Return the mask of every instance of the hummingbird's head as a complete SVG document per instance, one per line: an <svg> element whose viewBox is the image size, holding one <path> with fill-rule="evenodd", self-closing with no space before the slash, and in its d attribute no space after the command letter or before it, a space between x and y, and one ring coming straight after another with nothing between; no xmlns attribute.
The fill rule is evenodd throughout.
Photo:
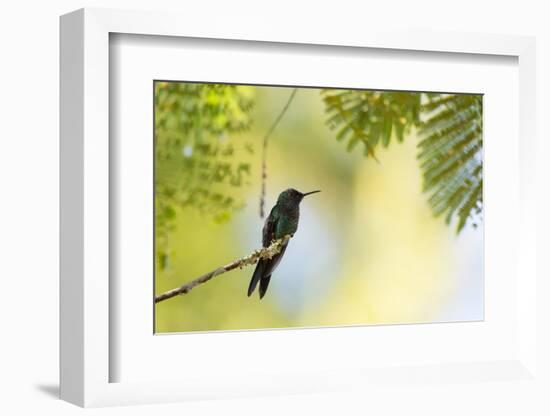
<svg viewBox="0 0 550 416"><path fill-rule="evenodd" d="M302 200L305 196L320 192L320 190L313 191L305 193L302 193L293 188L289 188L282 192L281 193L278 198L278 203L287 204L294 204L298 205Z"/></svg>

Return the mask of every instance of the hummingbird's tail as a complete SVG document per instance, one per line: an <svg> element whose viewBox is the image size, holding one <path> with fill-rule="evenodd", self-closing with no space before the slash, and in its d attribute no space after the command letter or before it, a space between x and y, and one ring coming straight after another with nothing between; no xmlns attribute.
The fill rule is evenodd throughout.
<svg viewBox="0 0 550 416"><path fill-rule="evenodd" d="M266 264L266 260L260 259L257 264L248 288L248 296L252 296L251 295L254 291L264 272Z"/></svg>
<svg viewBox="0 0 550 416"><path fill-rule="evenodd" d="M271 275L263 276L260 281L259 291L259 295L260 299L262 299L266 292L270 281Z"/></svg>
<svg viewBox="0 0 550 416"><path fill-rule="evenodd" d="M283 255L286 250L288 243L282 246L281 251L270 259L260 259L258 262L249 285L248 292L248 296L252 296L251 295L260 281L259 294L261 299L265 294L267 290L270 280L272 274L278 265Z"/></svg>

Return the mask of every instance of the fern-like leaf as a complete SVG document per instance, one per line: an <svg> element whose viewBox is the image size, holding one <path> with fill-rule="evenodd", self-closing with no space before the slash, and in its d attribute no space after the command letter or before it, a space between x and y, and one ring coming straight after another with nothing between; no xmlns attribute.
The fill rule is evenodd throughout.
<svg viewBox="0 0 550 416"><path fill-rule="evenodd" d="M327 123L331 129L337 130L336 139L343 142L347 142L347 151L352 152L359 143L363 144L365 156L376 160L375 150L380 143L384 148L390 144L393 133L398 141L402 141L411 127L419 122L420 94L401 92L388 92L357 90L347 90L323 89L322 94L328 116Z"/></svg>
<svg viewBox="0 0 550 416"><path fill-rule="evenodd" d="M423 190L429 194L428 200L435 216L444 215L448 225L457 217L457 232L461 231L470 219L475 227L481 217L482 207L482 97L478 95L405 92L392 92L324 89L322 94L328 116L327 123L331 129L336 130L336 140L346 143L347 151L352 152L359 144L363 143L365 156L376 159L375 152L378 146L388 147L393 137L401 142L413 126L417 127L421 140L418 145L418 158L423 177Z"/></svg>
<svg viewBox="0 0 550 416"><path fill-rule="evenodd" d="M424 190L430 194L429 201L436 216L446 214L446 222L450 223L455 215L458 219L457 232L461 231L470 219L475 227L481 215L483 178L482 171L482 95L442 94L440 95L431 95L421 107L423 118L420 128L421 140L418 145L419 150L418 157L423 174Z"/></svg>

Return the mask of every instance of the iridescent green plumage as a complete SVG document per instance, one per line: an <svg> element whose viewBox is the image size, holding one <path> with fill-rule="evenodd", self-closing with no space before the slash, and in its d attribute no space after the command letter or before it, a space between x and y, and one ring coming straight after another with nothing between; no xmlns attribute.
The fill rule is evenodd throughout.
<svg viewBox="0 0 550 416"><path fill-rule="evenodd" d="M275 240L282 238L287 235L292 236L297 230L300 216L299 207L300 203L305 196L311 194L316 193L321 191L315 191L303 193L291 188L282 192L279 196L276 204L272 209L264 225L262 233L262 242L264 247L268 246ZM248 297L252 294L258 282L260 282L259 293L261 299L265 294L269 284L271 276L273 272L280 262L288 245L288 242L281 247L280 253L269 259L261 259L257 265L249 285L248 292Z"/></svg>

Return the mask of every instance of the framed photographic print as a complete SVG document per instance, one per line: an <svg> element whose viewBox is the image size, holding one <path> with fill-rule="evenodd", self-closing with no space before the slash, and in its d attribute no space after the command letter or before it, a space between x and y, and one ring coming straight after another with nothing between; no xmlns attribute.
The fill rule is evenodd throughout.
<svg viewBox="0 0 550 416"><path fill-rule="evenodd" d="M487 35L351 32L326 39L323 31L303 35L269 26L236 36L225 23L205 30L197 21L183 26L174 14L85 9L61 18L61 212L61 396L82 407L356 389L391 390L398 395L398 385L467 383L478 387L486 380L497 393L499 383L534 382L536 340L535 272L533 265L535 219L529 214L534 154L526 144L534 140L534 41L529 38ZM512 238L500 238L504 225Z"/></svg>
<svg viewBox="0 0 550 416"><path fill-rule="evenodd" d="M483 161L483 96L479 94L292 87L165 81L154 81L155 127L155 290L156 294L155 333L450 321L483 320L483 210L482 195ZM281 245L280 250L257 261L239 258L222 269L218 267L258 247L267 247L286 235L294 237ZM173 289L179 278L186 275L192 283ZM219 278L230 269L241 269L229 277ZM245 298L256 293L263 302ZM215 278L216 283L197 287Z"/></svg>

